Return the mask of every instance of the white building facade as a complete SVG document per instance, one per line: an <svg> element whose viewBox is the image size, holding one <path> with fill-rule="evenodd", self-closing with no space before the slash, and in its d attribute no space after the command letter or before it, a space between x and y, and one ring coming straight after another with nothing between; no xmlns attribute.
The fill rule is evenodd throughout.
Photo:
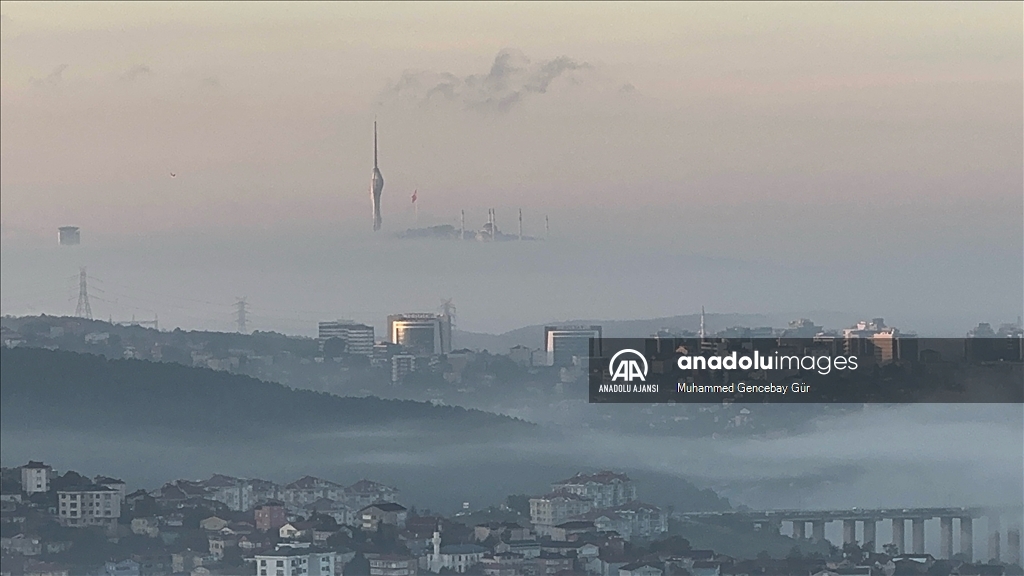
<svg viewBox="0 0 1024 576"><path fill-rule="evenodd" d="M22 490L27 494L44 493L49 491L49 477L53 468L41 462L30 461L29 463L21 467L21 474Z"/></svg>
<svg viewBox="0 0 1024 576"><path fill-rule="evenodd" d="M81 527L94 526L103 527L109 530L116 530L117 524L121 511L121 502L116 490L97 485L90 485L70 488L58 491L58 519L61 525L71 527Z"/></svg>

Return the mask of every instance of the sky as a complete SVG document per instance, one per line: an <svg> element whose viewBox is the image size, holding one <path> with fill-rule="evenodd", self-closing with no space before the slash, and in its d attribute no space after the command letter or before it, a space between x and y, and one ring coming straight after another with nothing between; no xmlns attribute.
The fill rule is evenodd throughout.
<svg viewBox="0 0 1024 576"><path fill-rule="evenodd" d="M721 312L835 311L902 317L913 327L1014 321L1024 295L1024 6L1010 3L1 3L0 158L1 303L4 313L69 313L66 280L83 264L127 296L97 302L101 315L160 314L166 324L230 329L230 304L244 294L263 313L263 328L309 333L316 318L346 316L378 324L397 307L433 309L442 297L455 297L466 329L494 332L554 319L651 317L695 312L704 303ZM458 223L460 209L475 229L492 206L508 231L522 208L527 235L545 236L544 217L551 223L548 243L516 248L409 245L391 235L414 226ZM384 231L372 235L368 192L374 117L379 121ZM55 227L80 225L84 244L72 257L54 246ZM418 190L418 213L409 199Z"/></svg>

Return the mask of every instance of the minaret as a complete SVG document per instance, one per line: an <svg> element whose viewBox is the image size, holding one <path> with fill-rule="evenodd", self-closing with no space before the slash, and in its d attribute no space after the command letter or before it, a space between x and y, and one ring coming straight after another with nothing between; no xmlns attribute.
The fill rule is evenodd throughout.
<svg viewBox="0 0 1024 576"><path fill-rule="evenodd" d="M384 181L378 165L377 123L375 119L374 124L374 165L371 180L371 184L370 188L371 194L373 221L373 230L376 231L381 228L381 195L384 185Z"/></svg>

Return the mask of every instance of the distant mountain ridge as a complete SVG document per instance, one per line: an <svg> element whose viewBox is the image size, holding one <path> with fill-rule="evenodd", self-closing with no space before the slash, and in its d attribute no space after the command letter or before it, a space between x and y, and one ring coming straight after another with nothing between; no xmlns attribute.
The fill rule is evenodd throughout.
<svg viewBox="0 0 1024 576"><path fill-rule="evenodd" d="M700 324L700 313L684 315L634 320L576 320L526 326L500 334L489 334L456 330L452 340L456 348L485 349L495 353L503 353L513 346L520 345L536 349L543 346L544 325L593 324L602 325L602 336L609 338L645 338L662 329L698 331ZM740 314L734 313L705 315L706 329L712 332L735 326L759 327L768 326L779 328L787 326L789 322L802 317L811 318L815 323L828 327L850 326L857 319L854 315L835 312L814 312L803 314Z"/></svg>
<svg viewBox="0 0 1024 576"><path fill-rule="evenodd" d="M4 465L15 465L31 459L62 462L67 468L122 477L135 485L157 485L174 477L204 477L213 471L247 477L293 478L308 474L349 482L369 477L400 487L408 503L453 509L467 501L498 504L511 494L544 492L550 482L583 469L616 467L633 473L634 462L608 461L590 447L591 441L561 434L557 429L483 411L420 402L363 397L345 397L297 389L241 375L173 363L117 359L69 351L17 347L0 349L0 425ZM645 499L693 510L727 509L729 503L710 490L698 488L678 475L637 470L648 478Z"/></svg>
<svg viewBox="0 0 1024 576"><path fill-rule="evenodd" d="M112 360L96 355L38 348L0 349L0 412L3 429L44 427L54 429L154 431L158 430L252 436L277 432L316 432L351 427L373 427L424 422L439 430L465 428L530 429L533 425L517 419L476 410L418 402L367 397L342 397L320 392L296 389L246 376L176 364L133 360Z"/></svg>

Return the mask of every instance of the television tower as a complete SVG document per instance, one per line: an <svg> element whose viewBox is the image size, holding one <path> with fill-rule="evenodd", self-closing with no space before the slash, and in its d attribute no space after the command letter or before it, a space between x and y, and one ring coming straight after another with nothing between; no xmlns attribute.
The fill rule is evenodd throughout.
<svg viewBox="0 0 1024 576"><path fill-rule="evenodd" d="M75 316L91 320L92 318L92 314L88 296L87 285L87 274L85 266L80 268L79 283L79 295Z"/></svg>
<svg viewBox="0 0 1024 576"><path fill-rule="evenodd" d="M373 230L376 231L381 228L381 195L384 185L384 180L378 166L377 123L375 119L374 124L374 165L371 180L370 188L372 205L373 225Z"/></svg>
<svg viewBox="0 0 1024 576"><path fill-rule="evenodd" d="M518 231L518 240L522 242L523 236L523 222L522 209L519 209L519 213L518 215L519 219L518 222L519 226Z"/></svg>
<svg viewBox="0 0 1024 576"><path fill-rule="evenodd" d="M706 336L705 325L705 311L704 306L702 306L700 320L699 337L703 340Z"/></svg>

